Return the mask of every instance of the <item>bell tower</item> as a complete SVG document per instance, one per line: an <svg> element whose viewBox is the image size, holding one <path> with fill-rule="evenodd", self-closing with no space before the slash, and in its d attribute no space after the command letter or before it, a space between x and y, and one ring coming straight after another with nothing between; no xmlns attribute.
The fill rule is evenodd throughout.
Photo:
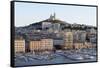
<svg viewBox="0 0 100 68"><path fill-rule="evenodd" d="M55 11L53 15L51 13L50 18L50 20L55 20L56 18L56 16Z"/></svg>

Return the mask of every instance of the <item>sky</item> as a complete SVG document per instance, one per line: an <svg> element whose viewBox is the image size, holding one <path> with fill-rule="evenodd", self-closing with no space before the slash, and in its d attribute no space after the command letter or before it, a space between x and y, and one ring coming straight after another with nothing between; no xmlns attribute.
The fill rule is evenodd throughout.
<svg viewBox="0 0 100 68"><path fill-rule="evenodd" d="M23 2L25 3L20 2L16 2L15 5L15 25L16 27L29 25L30 24L44 20L49 18L51 14L57 13L56 14L56 18L62 20L62 21L66 21L67 23L74 24L72 23L82 24L96 26L96 7L79 6L71 5L62 5L52 4L48 4L32 3L27 3Z"/></svg>

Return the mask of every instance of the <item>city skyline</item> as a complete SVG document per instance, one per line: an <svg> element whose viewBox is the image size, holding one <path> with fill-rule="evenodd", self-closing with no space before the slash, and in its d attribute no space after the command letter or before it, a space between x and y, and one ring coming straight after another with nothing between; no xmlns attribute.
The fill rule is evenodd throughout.
<svg viewBox="0 0 100 68"><path fill-rule="evenodd" d="M46 4L32 3L20 3L16 2L15 5L15 26L19 27L20 26L24 26L37 22L50 18L48 17L55 12L56 14L56 18L66 22L69 23L74 24L72 23L83 24L89 25L96 26L96 7L89 7L79 6L63 5Z"/></svg>
<svg viewBox="0 0 100 68"><path fill-rule="evenodd" d="M11 38L15 40L10 44L12 45L11 48L13 52L11 58L11 64L15 67L29 66L36 65L36 66L41 65L64 64L87 62L97 62L97 38L98 40L97 34L98 36L97 27L97 23L96 13L97 8L96 6L92 6L72 5L65 5L46 3L42 3L31 2L33 3L25 2L19 2L13 1L15 2L10 2L12 3L12 7L11 8L14 13L14 15L11 14L12 22L14 22L14 26L15 28L14 33L14 37ZM14 16L15 19L12 18ZM14 63L13 61L14 59Z"/></svg>

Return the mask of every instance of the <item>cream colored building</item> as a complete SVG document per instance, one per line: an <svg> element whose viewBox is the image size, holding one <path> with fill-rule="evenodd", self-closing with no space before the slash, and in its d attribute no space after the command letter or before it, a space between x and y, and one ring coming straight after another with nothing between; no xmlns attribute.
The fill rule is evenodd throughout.
<svg viewBox="0 0 100 68"><path fill-rule="evenodd" d="M87 42L85 42L85 47L88 48L92 48L93 46L91 43Z"/></svg>
<svg viewBox="0 0 100 68"><path fill-rule="evenodd" d="M76 49L87 48L92 48L94 46L90 43L85 42L84 44L82 43L74 43L74 48Z"/></svg>
<svg viewBox="0 0 100 68"><path fill-rule="evenodd" d="M30 45L29 48L30 46L30 51L33 52L34 50L38 50L41 49L41 41L39 40L32 40L34 41L30 41Z"/></svg>
<svg viewBox="0 0 100 68"><path fill-rule="evenodd" d="M71 32L64 32L64 49L72 49L73 47L73 33Z"/></svg>
<svg viewBox="0 0 100 68"><path fill-rule="evenodd" d="M52 50L53 48L53 39L41 39L41 44L43 51L44 49L47 50Z"/></svg>
<svg viewBox="0 0 100 68"><path fill-rule="evenodd" d="M53 48L53 39L43 39L39 40L36 40L30 41L30 51L33 52L34 50L39 51L52 50Z"/></svg>
<svg viewBox="0 0 100 68"><path fill-rule="evenodd" d="M24 53L25 51L25 40L23 39L15 39L14 44L15 42L14 48L15 46L14 50L15 48L15 53L20 53L20 52Z"/></svg>
<svg viewBox="0 0 100 68"><path fill-rule="evenodd" d="M74 48L77 49L85 48L86 47L82 44L84 43L74 43Z"/></svg>

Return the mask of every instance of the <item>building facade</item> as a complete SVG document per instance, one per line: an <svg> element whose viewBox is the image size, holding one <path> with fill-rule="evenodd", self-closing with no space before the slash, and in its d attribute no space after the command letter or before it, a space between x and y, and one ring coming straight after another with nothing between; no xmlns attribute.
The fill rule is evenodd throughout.
<svg viewBox="0 0 100 68"><path fill-rule="evenodd" d="M53 39L41 39L41 45L43 50L53 50Z"/></svg>
<svg viewBox="0 0 100 68"><path fill-rule="evenodd" d="M53 30L54 33L58 33L61 29L60 28L60 24L58 23L53 23L52 27L53 29Z"/></svg>
<svg viewBox="0 0 100 68"><path fill-rule="evenodd" d="M39 40L34 40L30 41L30 46L29 44L30 50L31 52L38 51L46 51L54 49L53 48L53 39L43 39Z"/></svg>
<svg viewBox="0 0 100 68"><path fill-rule="evenodd" d="M15 53L24 53L25 51L25 40L23 39L15 39L14 44L15 42L15 47L14 45L15 49Z"/></svg>
<svg viewBox="0 0 100 68"><path fill-rule="evenodd" d="M73 33L71 32L64 32L64 49L72 49L73 47Z"/></svg>
<svg viewBox="0 0 100 68"><path fill-rule="evenodd" d="M77 32L73 32L73 42L78 43L78 42L81 43L85 43L86 39L86 32L84 31L75 31Z"/></svg>
<svg viewBox="0 0 100 68"><path fill-rule="evenodd" d="M74 49L77 49L86 48L86 45L85 47L83 43L74 43Z"/></svg>
<svg viewBox="0 0 100 68"><path fill-rule="evenodd" d="M41 50L41 41L39 40L33 40L29 42L31 43L30 44L29 47L31 52L32 52L36 51Z"/></svg>

